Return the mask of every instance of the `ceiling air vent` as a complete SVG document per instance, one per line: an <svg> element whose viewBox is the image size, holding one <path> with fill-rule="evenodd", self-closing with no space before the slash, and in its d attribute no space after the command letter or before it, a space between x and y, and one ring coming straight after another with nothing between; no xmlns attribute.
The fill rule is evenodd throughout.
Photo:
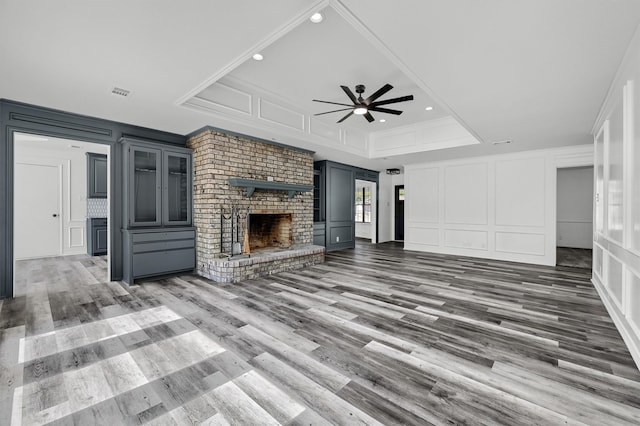
<svg viewBox="0 0 640 426"><path fill-rule="evenodd" d="M117 87L113 87L111 91L112 94L115 95L123 97L127 97L129 96L131 92L128 90Z"/></svg>

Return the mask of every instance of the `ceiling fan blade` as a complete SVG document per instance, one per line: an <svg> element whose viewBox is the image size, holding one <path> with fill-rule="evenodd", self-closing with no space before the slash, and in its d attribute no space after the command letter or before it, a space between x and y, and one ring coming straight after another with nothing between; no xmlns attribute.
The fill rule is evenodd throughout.
<svg viewBox="0 0 640 426"><path fill-rule="evenodd" d="M386 113L391 114L398 115L402 114L403 111L385 108L373 107L369 106L371 107L368 108L370 112L371 111Z"/></svg>
<svg viewBox="0 0 640 426"><path fill-rule="evenodd" d="M353 115L353 111L350 112L338 121L337 122L337 123L341 123L342 122L352 115Z"/></svg>
<svg viewBox="0 0 640 426"><path fill-rule="evenodd" d="M347 95L349 98L353 103L354 104L358 104L358 101L356 97L349 87L345 86L341 85L343 86L340 86Z"/></svg>
<svg viewBox="0 0 640 426"><path fill-rule="evenodd" d="M389 99L381 101L374 102L368 105L371 106L376 107L381 105L385 105L393 103L403 102L413 100L413 95L407 95L409 96L404 96L396 98Z"/></svg>
<svg viewBox="0 0 640 426"><path fill-rule="evenodd" d="M314 116L322 115L337 112L349 110L351 110L354 108L350 107L352 108L347 108L330 111L314 114Z"/></svg>
<svg viewBox="0 0 640 426"><path fill-rule="evenodd" d="M367 113L363 115L367 120L369 122L373 122L375 120L373 116L368 112Z"/></svg>
<svg viewBox="0 0 640 426"><path fill-rule="evenodd" d="M382 88L379 89L367 98L364 102L367 105L369 105L378 98L386 93L392 89L393 89L393 86L389 84L385 84Z"/></svg>
<svg viewBox="0 0 640 426"><path fill-rule="evenodd" d="M343 106L352 107L354 106L352 105L346 104L334 102L318 100L314 99L311 101L317 102L330 104Z"/></svg>

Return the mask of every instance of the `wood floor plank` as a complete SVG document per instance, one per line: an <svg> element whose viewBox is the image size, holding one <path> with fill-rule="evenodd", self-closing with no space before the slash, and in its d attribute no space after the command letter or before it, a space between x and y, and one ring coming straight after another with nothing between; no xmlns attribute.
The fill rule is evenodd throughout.
<svg viewBox="0 0 640 426"><path fill-rule="evenodd" d="M322 412L329 421L339 424L382 425L383 424L337 396L328 389L323 387L288 365L268 353L264 353L251 360L253 364L269 374L270 378L303 397L304 402L316 410Z"/></svg>
<svg viewBox="0 0 640 426"><path fill-rule="evenodd" d="M228 382L212 391L207 396L215 408L227 419L234 419L234 423L241 424L258 424L268 426L278 426L281 424L275 419L236 385L232 382Z"/></svg>
<svg viewBox="0 0 640 426"><path fill-rule="evenodd" d="M252 370L233 380L233 382L245 393L280 423L285 424L300 415L306 408L256 372Z"/></svg>

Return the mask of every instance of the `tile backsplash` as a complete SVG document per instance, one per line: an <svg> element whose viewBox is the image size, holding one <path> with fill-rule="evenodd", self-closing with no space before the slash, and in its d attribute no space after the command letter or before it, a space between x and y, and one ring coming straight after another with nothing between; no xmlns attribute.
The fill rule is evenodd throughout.
<svg viewBox="0 0 640 426"><path fill-rule="evenodd" d="M87 218L106 218L108 215L108 200L105 198L87 198Z"/></svg>

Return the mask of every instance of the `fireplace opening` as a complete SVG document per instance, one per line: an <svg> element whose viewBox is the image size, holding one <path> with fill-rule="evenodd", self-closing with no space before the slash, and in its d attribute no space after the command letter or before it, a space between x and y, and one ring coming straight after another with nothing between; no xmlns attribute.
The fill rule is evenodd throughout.
<svg viewBox="0 0 640 426"><path fill-rule="evenodd" d="M249 247L251 252L258 250L272 248L289 248L292 244L292 225L293 219L291 213L280 213L274 214L254 213L249 215Z"/></svg>

